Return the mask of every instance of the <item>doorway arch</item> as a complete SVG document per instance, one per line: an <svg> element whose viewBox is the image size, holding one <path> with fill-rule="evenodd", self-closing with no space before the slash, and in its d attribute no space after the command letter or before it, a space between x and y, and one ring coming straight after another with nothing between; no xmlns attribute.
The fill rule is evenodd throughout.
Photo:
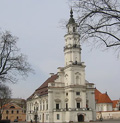
<svg viewBox="0 0 120 123"><path fill-rule="evenodd" d="M84 122L84 117L81 113L79 116L78 114L78 122Z"/></svg>

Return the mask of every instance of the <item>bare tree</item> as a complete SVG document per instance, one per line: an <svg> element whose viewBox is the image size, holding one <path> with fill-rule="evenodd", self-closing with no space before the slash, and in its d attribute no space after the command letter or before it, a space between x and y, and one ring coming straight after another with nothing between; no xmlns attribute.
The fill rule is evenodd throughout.
<svg viewBox="0 0 120 123"><path fill-rule="evenodd" d="M5 85L1 84L0 85L0 119L1 121L3 110L4 112L4 105L8 103L9 102L10 102L11 95L11 91L9 87Z"/></svg>
<svg viewBox="0 0 120 123"><path fill-rule="evenodd" d="M87 41L93 44L94 42L94 45L101 46L105 45L107 47L111 47L115 49L116 51L120 51L120 1L118 0L69 0L73 2L73 8L75 12L76 12L78 16L77 19L79 26L79 31L81 36L81 40L83 41Z"/></svg>
<svg viewBox="0 0 120 123"><path fill-rule="evenodd" d="M14 36L10 33L7 30L6 32L2 32L0 35L0 83L7 82L5 81L10 82L16 82L17 80L17 75L19 75L23 77L27 75L28 73L28 72L32 71L32 70L28 62L27 61L26 56L19 52L20 50L17 48L16 43L18 39L18 38Z"/></svg>

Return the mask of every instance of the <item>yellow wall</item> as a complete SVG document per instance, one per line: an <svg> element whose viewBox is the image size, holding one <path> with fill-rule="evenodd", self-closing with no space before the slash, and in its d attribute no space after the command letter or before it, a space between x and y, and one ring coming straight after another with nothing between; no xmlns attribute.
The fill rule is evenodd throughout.
<svg viewBox="0 0 120 123"><path fill-rule="evenodd" d="M7 119L7 116L9 120L14 121L16 118L17 120L17 116L19 121L25 121L26 119L26 113L23 113L25 112L21 109L6 109L3 111L2 118L3 119ZM10 112L8 113L8 115L6 111ZM19 113L16 112L19 111ZM13 114L12 112L13 110Z"/></svg>

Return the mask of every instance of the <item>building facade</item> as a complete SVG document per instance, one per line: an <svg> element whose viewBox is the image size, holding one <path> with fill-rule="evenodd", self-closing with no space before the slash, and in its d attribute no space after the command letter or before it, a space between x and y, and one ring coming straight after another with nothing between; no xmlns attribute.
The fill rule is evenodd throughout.
<svg viewBox="0 0 120 123"><path fill-rule="evenodd" d="M78 26L73 17L73 13L71 9L70 16L70 18L67 25L66 24L67 30L67 34L63 37L65 37L65 45L64 49L65 65L64 67L59 67L58 70L57 74L51 74L50 78L49 78L37 89L35 91L27 100L27 118L26 116L27 121L32 121L36 120L43 123L60 123L65 122L67 123L71 121L76 122L84 122L84 121L88 122L93 120L94 121L96 120L95 101L95 91L94 84L90 83L85 80L85 66L84 62L81 62L81 51L80 40L80 36L77 30Z"/></svg>
<svg viewBox="0 0 120 123"><path fill-rule="evenodd" d="M18 105L14 103L7 103L9 104L5 104L2 108L2 120L6 120L15 121L15 120L20 121L26 121L26 111Z"/></svg>
<svg viewBox="0 0 120 123"><path fill-rule="evenodd" d="M106 91L106 93L102 93L96 89L95 92L96 108L96 111L112 111L113 109L113 103L109 96L108 95Z"/></svg>
<svg viewBox="0 0 120 123"><path fill-rule="evenodd" d="M96 119L101 119L99 118L106 119L120 119L120 100L111 100L106 91L106 93L101 93L99 90L95 89L95 93L96 107Z"/></svg>

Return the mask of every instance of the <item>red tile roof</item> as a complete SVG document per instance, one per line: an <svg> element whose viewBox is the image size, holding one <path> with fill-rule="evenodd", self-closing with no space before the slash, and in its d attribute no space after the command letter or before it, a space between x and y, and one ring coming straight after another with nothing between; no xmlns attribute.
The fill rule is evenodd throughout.
<svg viewBox="0 0 120 123"><path fill-rule="evenodd" d="M97 101L99 99L99 95L102 94L101 92L96 89L95 90L95 100Z"/></svg>
<svg viewBox="0 0 120 123"><path fill-rule="evenodd" d="M98 101L96 102L99 103L112 103L112 102L109 96L105 93L104 94L100 94L99 97Z"/></svg>
<svg viewBox="0 0 120 123"><path fill-rule="evenodd" d="M95 92L95 99L97 103L112 103L111 99L110 98L107 93L102 94L101 92L96 89Z"/></svg>
<svg viewBox="0 0 120 123"><path fill-rule="evenodd" d="M114 100L112 101L113 103L113 108L116 108L116 106L119 101L120 100Z"/></svg>
<svg viewBox="0 0 120 123"><path fill-rule="evenodd" d="M32 99L32 97L36 94L41 96L47 94L48 94L48 83L54 82L58 77L58 75L56 74L54 75L53 75L49 78L37 89L35 91L27 100Z"/></svg>

